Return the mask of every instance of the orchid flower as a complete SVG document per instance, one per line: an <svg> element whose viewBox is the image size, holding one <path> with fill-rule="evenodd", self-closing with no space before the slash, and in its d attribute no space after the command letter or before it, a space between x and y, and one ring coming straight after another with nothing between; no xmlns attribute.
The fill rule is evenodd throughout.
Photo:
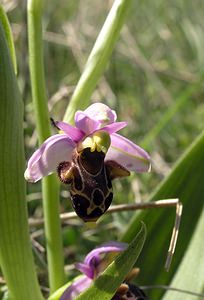
<svg viewBox="0 0 204 300"><path fill-rule="evenodd" d="M75 114L75 127L63 122L53 122L55 126L64 133L56 134L48 138L34 153L29 160L25 174L26 181L36 182L43 177L57 171L61 181L67 184L71 184L70 193L73 207L78 215L85 221L95 221L107 210L111 203L113 197L111 181L118 177L128 176L130 171L139 172L146 172L150 170L150 157L143 149L126 138L116 133L118 131L126 126L127 122L116 122L117 117L116 112L100 102L91 105L83 111L77 111Z"/></svg>
<svg viewBox="0 0 204 300"><path fill-rule="evenodd" d="M64 292L60 298L60 300L72 300L76 298L80 293L86 289L92 284L93 280L97 278L103 270L107 267L108 263L107 262L104 258L104 254L111 253L117 253L122 251L126 249L128 244L124 243L114 242L107 242L109 243L105 243L91 251L85 258L83 263L79 263L75 264L76 268L81 271L84 275L77 279L70 285L68 287Z"/></svg>

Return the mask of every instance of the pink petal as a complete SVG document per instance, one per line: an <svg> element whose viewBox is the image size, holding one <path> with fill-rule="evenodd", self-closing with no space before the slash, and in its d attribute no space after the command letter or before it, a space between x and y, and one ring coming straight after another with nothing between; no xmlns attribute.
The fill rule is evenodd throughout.
<svg viewBox="0 0 204 300"><path fill-rule="evenodd" d="M93 280L87 277L84 276L79 278L75 281L69 286L68 287L64 292L60 298L60 300L74 300L79 294L90 286Z"/></svg>
<svg viewBox="0 0 204 300"><path fill-rule="evenodd" d="M72 152L76 144L65 134L58 134L53 136L52 136L45 141L40 147L40 148L36 150L29 160L27 168L24 175L26 180L33 182L37 182L39 180L44 176L46 176L56 171L57 167L60 162L66 161L70 161L72 156Z"/></svg>
<svg viewBox="0 0 204 300"><path fill-rule="evenodd" d="M127 244L126 243L114 242L113 241L111 242L105 243L90 252L85 258L83 263L77 263L76 262L75 267L83 273L88 277L92 279L94 278L98 270L98 266L100 265L101 259L102 261L101 254L102 254L110 252L119 252L124 250L127 246Z"/></svg>
<svg viewBox="0 0 204 300"><path fill-rule="evenodd" d="M116 121L117 117L116 112L113 110L112 110L106 105L102 103L95 103L91 105L85 110L84 109L84 113L91 118L92 118L98 121L102 124L110 124Z"/></svg>
<svg viewBox="0 0 204 300"><path fill-rule="evenodd" d="M104 126L106 127L101 128L101 130L103 130L109 133L110 134L114 133L118 131L127 126L127 122L116 122L111 124Z"/></svg>
<svg viewBox="0 0 204 300"><path fill-rule="evenodd" d="M90 252L85 258L84 263L88 265L91 265L93 259L97 259L96 260L100 257L101 254L111 252L119 252L125 250L127 246L127 244L125 243L116 242L112 241L112 242L105 243Z"/></svg>
<svg viewBox="0 0 204 300"><path fill-rule="evenodd" d="M105 126L109 124L114 123L117 117L115 111L110 109L109 107L104 104L100 103L97 103L90 105L86 110L82 111L77 111L75 115L75 123L76 127L82 131L87 135L91 134L92 133L96 130L100 129Z"/></svg>
<svg viewBox="0 0 204 300"><path fill-rule="evenodd" d="M92 279L94 278L94 269L90 267L91 266L84 263L76 263L75 265L76 269L77 269L82 273L86 275L88 277Z"/></svg>
<svg viewBox="0 0 204 300"><path fill-rule="evenodd" d="M126 138L118 134L113 133L111 136L111 145L106 155L105 159L106 161L111 160L115 161L130 171L141 172L146 172L150 171L151 164L150 163L150 158L147 152Z"/></svg>
<svg viewBox="0 0 204 300"><path fill-rule="evenodd" d="M83 138L84 134L82 131L75 127L74 127L67 123L59 121L55 121L56 126L61 130L65 132L73 141L77 142L81 140Z"/></svg>
<svg viewBox="0 0 204 300"><path fill-rule="evenodd" d="M100 128L100 122L96 120L91 118L85 114L85 113L81 111L77 111L75 115L75 124L78 129L82 131L87 135L91 134L92 133L96 130Z"/></svg>

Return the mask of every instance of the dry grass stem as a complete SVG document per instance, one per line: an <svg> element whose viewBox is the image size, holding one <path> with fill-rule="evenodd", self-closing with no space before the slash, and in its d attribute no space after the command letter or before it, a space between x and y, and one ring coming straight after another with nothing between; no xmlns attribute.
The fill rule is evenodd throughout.
<svg viewBox="0 0 204 300"><path fill-rule="evenodd" d="M195 296L200 298L198 299L204 299L204 294L202 294L194 292L188 290L178 289L180 288L175 288L170 286L162 285L150 285L148 286L141 286L140 288L144 290L157 289L163 289L177 292L190 295Z"/></svg>
<svg viewBox="0 0 204 300"><path fill-rule="evenodd" d="M183 208L182 204L178 201L176 205L176 213L175 222L173 230L171 239L170 244L166 261L165 266L165 268L168 272L169 270L173 255L174 254L177 241L180 224L181 217L182 213L182 208Z"/></svg>
<svg viewBox="0 0 204 300"><path fill-rule="evenodd" d="M118 212L131 211L139 210L144 209L154 208L163 207L172 207L177 205L178 203L178 199L167 199L165 200L158 200L153 202L139 203L128 204L114 205L111 206L106 213L110 214ZM68 213L64 213L60 214L60 217L61 221L64 221L73 219L78 218L78 217L75 212L72 212ZM33 219L35 218L30 218L29 221L29 225L31 226L35 226L42 225L43 223L43 218Z"/></svg>

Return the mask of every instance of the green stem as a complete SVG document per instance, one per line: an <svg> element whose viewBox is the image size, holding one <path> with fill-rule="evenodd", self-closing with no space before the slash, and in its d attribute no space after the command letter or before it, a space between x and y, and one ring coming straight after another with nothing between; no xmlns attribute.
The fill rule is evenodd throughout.
<svg viewBox="0 0 204 300"><path fill-rule="evenodd" d="M103 26L101 31L90 54L83 73L80 78L69 104L64 117L64 121L69 123L73 123L74 115L77 108L84 109L89 103L91 94L92 94L100 77L103 73L106 67L109 60L114 47L117 40L129 8L132 0L115 0L113 5Z"/></svg>
<svg viewBox="0 0 204 300"><path fill-rule="evenodd" d="M10 293L12 299L31 300L43 300L37 279L31 248L28 227L28 221L25 193L25 182L23 174L25 169L25 164L23 132L23 107L8 47L1 20L0 21L0 89L1 93L0 110L0 118L1 122L0 131L1 148L0 155L0 244L0 264L9 289Z"/></svg>
<svg viewBox="0 0 204 300"><path fill-rule="evenodd" d="M39 139L40 144L51 135L50 121L49 117L45 84L43 57L42 34L42 19L43 1L39 0L28 0L28 29L29 51L29 60L32 89L33 101L36 119L36 122ZM59 287L64 284L65 277L64 272L62 240L62 239L59 215L59 183L55 175L52 175L43 179L42 189L43 197L45 232L47 250L48 268L49 280L51 292L55 291Z"/></svg>

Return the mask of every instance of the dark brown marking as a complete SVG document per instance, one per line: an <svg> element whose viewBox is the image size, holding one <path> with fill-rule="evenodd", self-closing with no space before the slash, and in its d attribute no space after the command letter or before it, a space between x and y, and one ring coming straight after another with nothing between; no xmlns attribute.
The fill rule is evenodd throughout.
<svg viewBox="0 0 204 300"><path fill-rule="evenodd" d="M109 175L107 168L106 166L106 175L107 181L107 185L109 189L112 189L112 182Z"/></svg>
<svg viewBox="0 0 204 300"><path fill-rule="evenodd" d="M113 197L113 193L111 191L107 197L106 196L105 203L105 210L107 210L112 202Z"/></svg>
<svg viewBox="0 0 204 300"><path fill-rule="evenodd" d="M70 191L71 196L72 204L75 211L80 218L84 219L85 218L86 220L87 216L87 208L89 207L90 203L86 198L81 195L72 195Z"/></svg>
<svg viewBox="0 0 204 300"><path fill-rule="evenodd" d="M79 155L79 159L84 169L90 174L94 175L98 173L101 169L104 163L105 154L102 152L95 151L91 152L90 149L90 148L85 148Z"/></svg>
<svg viewBox="0 0 204 300"><path fill-rule="evenodd" d="M87 217L88 217L87 220L96 219L98 219L103 213L99 207L95 208Z"/></svg>
<svg viewBox="0 0 204 300"><path fill-rule="evenodd" d="M96 189L93 194L92 199L94 204L98 206L102 204L104 200L104 198L103 193L98 189Z"/></svg>
<svg viewBox="0 0 204 300"><path fill-rule="evenodd" d="M83 184L81 176L79 171L75 166L73 169L73 184L75 189L79 191L81 191L83 187Z"/></svg>

